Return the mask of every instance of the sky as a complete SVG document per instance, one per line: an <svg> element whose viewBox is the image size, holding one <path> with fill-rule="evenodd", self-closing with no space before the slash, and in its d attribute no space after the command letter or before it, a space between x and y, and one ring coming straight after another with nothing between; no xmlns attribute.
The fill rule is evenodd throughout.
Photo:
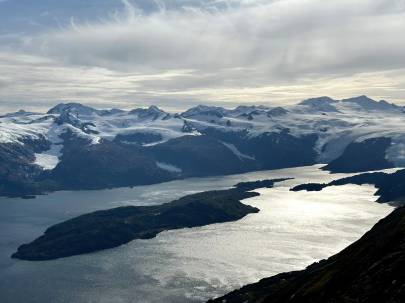
<svg viewBox="0 0 405 303"><path fill-rule="evenodd" d="M154 104L172 111L179 111L198 104L232 107L242 104L252 104L274 106L293 104L306 98L326 95L338 99L361 95L405 105L405 0L155 0L0 0L0 113L21 109L42 111L60 102L79 102L100 108L117 107L127 109Z"/></svg>

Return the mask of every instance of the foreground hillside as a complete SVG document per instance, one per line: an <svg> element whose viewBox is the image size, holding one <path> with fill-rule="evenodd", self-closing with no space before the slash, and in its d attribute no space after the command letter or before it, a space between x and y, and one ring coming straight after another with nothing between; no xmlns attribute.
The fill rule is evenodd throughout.
<svg viewBox="0 0 405 303"><path fill-rule="evenodd" d="M360 239L339 253L326 260L311 265L304 270L280 274L269 278L264 279L257 283L246 286L223 297L209 302L236 303L281 303L292 302L297 303L368 302L400 303L405 301L405 206L397 209L378 223Z"/></svg>
<svg viewBox="0 0 405 303"><path fill-rule="evenodd" d="M282 168L327 163L325 169L335 172L357 172L403 166L405 162L402 153L405 142L404 108L384 101L375 101L364 96L339 101L324 97L306 100L294 106L285 107L245 106L229 109L217 107L197 106L179 114L168 113L154 106L126 111L117 109L99 110L76 103L60 104L51 109L45 114L21 111L0 116L0 195L15 196L31 195L54 190L96 189L157 183L187 177L231 174L257 170Z"/></svg>

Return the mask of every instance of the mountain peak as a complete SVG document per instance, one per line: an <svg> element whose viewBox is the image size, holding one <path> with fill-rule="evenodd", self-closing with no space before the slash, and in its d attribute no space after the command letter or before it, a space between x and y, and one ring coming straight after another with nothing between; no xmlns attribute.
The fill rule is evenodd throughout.
<svg viewBox="0 0 405 303"><path fill-rule="evenodd" d="M308 107L312 110L320 111L325 112L336 112L337 110L335 106L334 106L338 101L326 96L321 96L323 97L311 98L307 99L303 101L298 104L300 106L304 106Z"/></svg>
<svg viewBox="0 0 405 303"><path fill-rule="evenodd" d="M399 107L397 105L389 103L383 100L379 101L374 100L365 95L361 95L361 96L345 99L342 100L343 103L355 105L355 106L365 110L391 110L396 109Z"/></svg>
<svg viewBox="0 0 405 303"><path fill-rule="evenodd" d="M197 105L199 106L193 107L191 108L181 114L184 117L191 117L197 115L215 116L216 117L221 118L223 117L226 110L225 109L221 107L211 106L201 105Z"/></svg>
<svg viewBox="0 0 405 303"><path fill-rule="evenodd" d="M55 106L48 111L47 114L61 114L65 112L68 112L79 115L79 114L84 115L90 115L95 112L97 112L97 110L91 107L83 105L79 103L71 102L73 103L61 103Z"/></svg>
<svg viewBox="0 0 405 303"><path fill-rule="evenodd" d="M360 95L360 96L344 99L343 98L342 102L354 102L358 103L367 102L375 103L378 102L374 100L365 95Z"/></svg>
<svg viewBox="0 0 405 303"><path fill-rule="evenodd" d="M147 110L151 112L155 112L164 113L164 111L157 106L155 105L151 105Z"/></svg>
<svg viewBox="0 0 405 303"><path fill-rule="evenodd" d="M322 97L309 98L299 103L299 105L307 105L323 103L329 103L329 104L333 103L337 103L338 101L331 98L327 96L320 96Z"/></svg>
<svg viewBox="0 0 405 303"><path fill-rule="evenodd" d="M288 111L282 107L276 107L271 109L267 111L268 116L279 116L284 115L288 113Z"/></svg>
<svg viewBox="0 0 405 303"><path fill-rule="evenodd" d="M167 114L165 111L154 105L152 105L147 108L137 108L128 112L131 114L136 115L140 118L145 119L149 119L155 120L161 116L167 116Z"/></svg>

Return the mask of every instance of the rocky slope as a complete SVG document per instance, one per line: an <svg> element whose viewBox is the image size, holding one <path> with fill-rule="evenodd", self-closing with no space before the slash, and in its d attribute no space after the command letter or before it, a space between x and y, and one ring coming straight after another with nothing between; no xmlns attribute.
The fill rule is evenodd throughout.
<svg viewBox="0 0 405 303"><path fill-rule="evenodd" d="M211 301L209 302L234 303L324 303L346 302L371 303L397 303L405 301L405 206L396 210L378 223L360 239L339 253L326 260L311 265L304 270L284 273L264 279L257 283L246 286L223 297Z"/></svg>
<svg viewBox="0 0 405 303"><path fill-rule="evenodd" d="M0 195L20 196L62 189L89 189L157 183L169 180L194 176L222 175L256 170L281 168L324 163L330 163L324 168L334 172L353 172L395 167L405 165L405 159L402 155L405 144L405 127L403 107L381 101L375 101L363 96L339 101L324 97L305 100L297 105L285 107L241 106L233 109L205 106L197 106L179 114L168 113L154 106L126 111L117 109L99 110L77 103L59 104L44 114L21 111L0 116Z"/></svg>
<svg viewBox="0 0 405 303"><path fill-rule="evenodd" d="M379 138L375 138L367 139L361 142L351 142L344 151L341 156L333 160L327 165L323 169L336 173L342 173L361 172L369 170L379 170L394 167L394 164L386 159L386 152L391 145L391 138L381 137Z"/></svg>

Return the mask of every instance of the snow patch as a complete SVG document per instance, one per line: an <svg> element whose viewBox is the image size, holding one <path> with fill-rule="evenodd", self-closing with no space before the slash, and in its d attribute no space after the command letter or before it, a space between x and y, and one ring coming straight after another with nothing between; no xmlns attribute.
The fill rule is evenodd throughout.
<svg viewBox="0 0 405 303"><path fill-rule="evenodd" d="M65 128L61 127L54 123L50 127L45 135L46 139L52 143L50 149L41 153L35 153L35 159L34 164L37 164L45 170L51 170L55 168L60 161L59 159L62 155L63 141L60 136L65 130Z"/></svg>
<svg viewBox="0 0 405 303"><path fill-rule="evenodd" d="M225 143L226 142L221 142L221 143L234 153L238 158L242 160L245 159L251 160L255 160L255 158L251 156L241 153L233 144Z"/></svg>
<svg viewBox="0 0 405 303"><path fill-rule="evenodd" d="M35 159L34 164L38 165L44 169L45 170L51 170L55 168L60 161L59 158L62 154L61 151L64 145L60 144L58 145L52 145L50 149L49 150L39 154L37 152L35 155Z"/></svg>
<svg viewBox="0 0 405 303"><path fill-rule="evenodd" d="M160 162L156 162L156 165L160 168L169 172L176 173L181 173L182 171L182 169L171 164Z"/></svg>

